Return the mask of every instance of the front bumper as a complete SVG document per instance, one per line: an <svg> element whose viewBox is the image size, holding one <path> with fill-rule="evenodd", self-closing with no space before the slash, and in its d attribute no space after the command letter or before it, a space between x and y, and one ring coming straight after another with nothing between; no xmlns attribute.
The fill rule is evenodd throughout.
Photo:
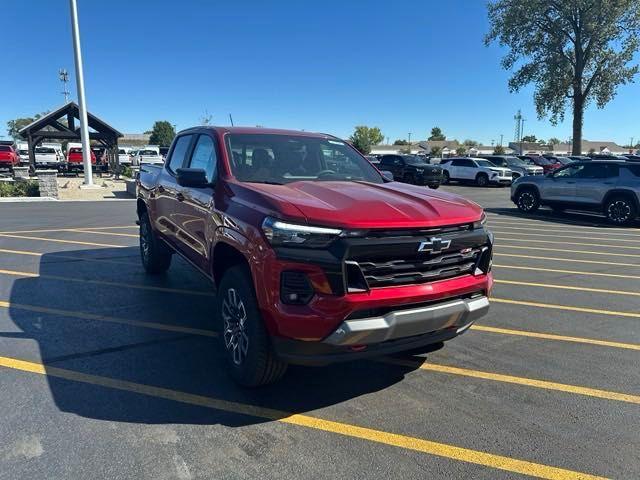
<svg viewBox="0 0 640 480"><path fill-rule="evenodd" d="M477 319L486 314L489 308L489 300L485 295L472 298L457 299L405 310L392 311L382 316L343 321L333 333L322 342L337 346L347 346L379 343L423 334L453 327L457 330L465 329Z"/></svg>
<svg viewBox="0 0 640 480"><path fill-rule="evenodd" d="M490 178L490 183L498 184L503 185L510 185L513 180L513 176L508 176L510 177L497 175Z"/></svg>
<svg viewBox="0 0 640 480"><path fill-rule="evenodd" d="M417 183L420 185L431 186L440 185L442 182L443 178L441 174L439 175L421 175L417 177Z"/></svg>

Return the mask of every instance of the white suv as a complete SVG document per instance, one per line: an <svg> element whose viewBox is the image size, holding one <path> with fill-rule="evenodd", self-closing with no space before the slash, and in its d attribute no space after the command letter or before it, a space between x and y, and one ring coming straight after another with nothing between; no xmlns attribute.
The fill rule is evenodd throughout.
<svg viewBox="0 0 640 480"><path fill-rule="evenodd" d="M473 182L479 186L485 187L491 184L504 185L511 185L513 178L512 171L508 168L498 167L486 159L462 157L464 158L456 158L446 159L441 162L443 173L443 183L447 183L451 180L455 180L463 182Z"/></svg>

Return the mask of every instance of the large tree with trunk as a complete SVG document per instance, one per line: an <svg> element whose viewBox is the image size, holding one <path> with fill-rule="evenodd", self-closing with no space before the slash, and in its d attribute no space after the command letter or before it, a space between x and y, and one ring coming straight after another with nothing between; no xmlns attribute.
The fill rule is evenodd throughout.
<svg viewBox="0 0 640 480"><path fill-rule="evenodd" d="M486 44L496 42L509 49L502 61L503 68L515 71L509 81L510 91L517 91L529 84L535 84L534 100L539 119L548 116L553 124L563 120L565 111L571 106L573 113L573 154L580 155L584 110L593 100L598 108L603 108L615 95L618 86L632 82L639 66L630 64L639 45L640 23L640 0L497 0L489 3L488 8L490 30L485 39Z"/></svg>

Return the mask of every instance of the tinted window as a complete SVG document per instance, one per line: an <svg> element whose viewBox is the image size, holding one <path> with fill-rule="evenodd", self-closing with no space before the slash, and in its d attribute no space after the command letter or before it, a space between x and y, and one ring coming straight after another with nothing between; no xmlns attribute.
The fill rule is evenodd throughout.
<svg viewBox="0 0 640 480"><path fill-rule="evenodd" d="M212 182L215 176L217 162L217 158L214 146L213 139L207 135L200 135L197 142L192 155L190 164L190 168L199 168L205 170L209 182Z"/></svg>
<svg viewBox="0 0 640 480"><path fill-rule="evenodd" d="M497 166L493 163L487 160L476 160L476 162L475 162L478 166L488 168L494 167Z"/></svg>
<svg viewBox="0 0 640 480"><path fill-rule="evenodd" d="M55 154L56 152L53 148L45 147L39 147L35 148L35 153L48 154ZM79 149L75 149L76 150L79 152L81 152L81 150ZM74 149L70 150L73 152L75 150Z"/></svg>
<svg viewBox="0 0 640 480"><path fill-rule="evenodd" d="M191 143L192 135L184 135L177 139L168 164L168 169L175 172L175 170L182 167L190 144ZM141 154L143 152L138 152Z"/></svg>
<svg viewBox="0 0 640 480"><path fill-rule="evenodd" d="M392 165L393 163L393 157L385 156L384 156L381 161L381 164L384 165Z"/></svg>
<svg viewBox="0 0 640 480"><path fill-rule="evenodd" d="M229 155L235 159L232 165L233 174L239 181L282 184L300 181L363 181L382 184L383 179L377 170L351 147L342 141L312 136L276 134L232 134L225 136Z"/></svg>
<svg viewBox="0 0 640 480"><path fill-rule="evenodd" d="M640 165L626 165L625 168L629 171L636 177L640 177Z"/></svg>
<svg viewBox="0 0 640 480"><path fill-rule="evenodd" d="M575 177L586 178L581 175L585 165L573 165L568 167L559 169L555 172L553 176L557 178L577 178Z"/></svg>
<svg viewBox="0 0 640 480"><path fill-rule="evenodd" d="M0 145L0 151L4 151L5 152L13 150L8 146Z"/></svg>

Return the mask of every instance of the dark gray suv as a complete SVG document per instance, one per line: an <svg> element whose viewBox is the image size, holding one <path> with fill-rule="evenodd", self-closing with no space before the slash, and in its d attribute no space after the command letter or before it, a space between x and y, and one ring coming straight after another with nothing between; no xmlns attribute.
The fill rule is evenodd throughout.
<svg viewBox="0 0 640 480"><path fill-rule="evenodd" d="M530 176L518 178L511 186L511 199L521 211L528 213L536 211L542 205L550 206L554 211L561 211L565 209L581 210L601 212L613 223L619 225L629 224L638 217L640 210L640 165L617 161L591 161L572 163L545 176Z"/></svg>

